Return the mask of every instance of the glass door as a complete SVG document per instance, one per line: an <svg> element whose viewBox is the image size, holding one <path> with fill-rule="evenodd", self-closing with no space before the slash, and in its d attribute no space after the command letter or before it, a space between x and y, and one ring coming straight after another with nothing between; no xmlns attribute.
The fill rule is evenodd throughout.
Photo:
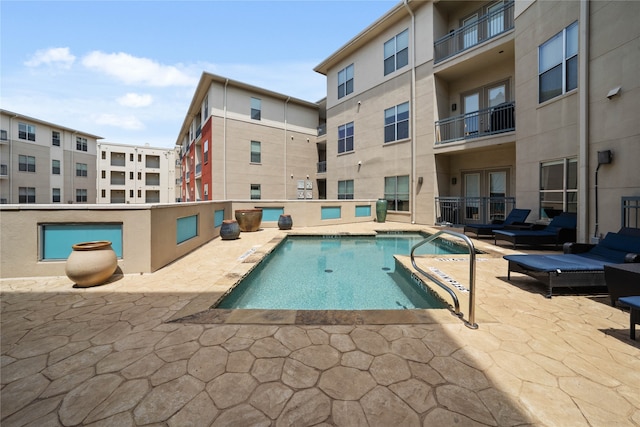
<svg viewBox="0 0 640 427"><path fill-rule="evenodd" d="M488 19L487 22L487 38L490 38L504 31L504 11L501 10L504 5L502 1L498 1L500 2L495 3L488 7L487 12Z"/></svg>
<svg viewBox="0 0 640 427"><path fill-rule="evenodd" d="M465 95L463 99L464 112L465 116L464 121L464 132L465 136L476 135L479 129L479 117L478 113L480 104L480 97L478 92L466 95Z"/></svg>
<svg viewBox="0 0 640 427"><path fill-rule="evenodd" d="M470 220L479 220L480 196L480 173L468 173L464 175L465 213L465 219Z"/></svg>
<svg viewBox="0 0 640 427"><path fill-rule="evenodd" d="M463 49L466 49L477 44L478 42L478 25L477 23L479 15L475 14L467 18L462 21L463 31Z"/></svg>
<svg viewBox="0 0 640 427"><path fill-rule="evenodd" d="M506 189L507 175L505 171L500 171L496 172L488 172L489 196L490 196L489 207L489 219L492 220L496 219L503 220L505 219L505 203L504 199L506 196Z"/></svg>

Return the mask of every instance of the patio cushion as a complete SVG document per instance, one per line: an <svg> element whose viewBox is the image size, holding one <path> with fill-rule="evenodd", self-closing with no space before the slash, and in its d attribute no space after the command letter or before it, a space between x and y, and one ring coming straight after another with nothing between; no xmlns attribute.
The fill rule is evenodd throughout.
<svg viewBox="0 0 640 427"><path fill-rule="evenodd" d="M604 265L616 263L613 261L586 257L582 255L572 254L561 254L557 255L510 255L504 256L504 259L514 262L524 266L529 269L545 272L566 271L603 271Z"/></svg>

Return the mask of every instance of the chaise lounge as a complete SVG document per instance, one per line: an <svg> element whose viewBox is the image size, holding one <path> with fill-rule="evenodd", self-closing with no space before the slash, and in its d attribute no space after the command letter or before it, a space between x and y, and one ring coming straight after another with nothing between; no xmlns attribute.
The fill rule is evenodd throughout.
<svg viewBox="0 0 640 427"><path fill-rule="evenodd" d="M510 229L507 225L503 230L494 230L494 245L499 240L510 241L515 249L518 244L533 245L553 244L557 246L562 243L576 241L577 214L565 212L555 217L548 225L541 228L533 227L529 229Z"/></svg>
<svg viewBox="0 0 640 427"><path fill-rule="evenodd" d="M548 292L546 297L551 298L554 288L561 287L577 287L606 286L604 271L606 265L626 263L640 263L640 230L624 228L617 233L608 233L605 238L596 245L573 243L566 243L563 247L564 254L552 255L509 255L502 257L508 261L508 280L511 280L511 272L518 272L534 278L548 285Z"/></svg>
<svg viewBox="0 0 640 427"><path fill-rule="evenodd" d="M468 232L475 233L478 238L482 236L494 236L494 230L504 229L506 226L521 225L526 225L525 221L531 210L529 209L521 209L513 208L504 220L495 220L488 224L473 224L465 225L463 232L466 234Z"/></svg>

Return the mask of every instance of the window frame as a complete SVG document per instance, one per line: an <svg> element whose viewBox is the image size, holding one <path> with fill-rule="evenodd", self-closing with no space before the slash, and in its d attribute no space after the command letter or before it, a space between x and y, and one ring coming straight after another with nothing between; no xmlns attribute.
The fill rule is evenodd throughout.
<svg viewBox="0 0 640 427"><path fill-rule="evenodd" d="M407 28L388 40L383 45L383 61L384 77L408 65L409 61L409 32ZM398 47L398 42L403 40L406 37L406 46L402 46ZM399 57L403 58L399 66ZM388 64L393 64L389 66Z"/></svg>
<svg viewBox="0 0 640 427"><path fill-rule="evenodd" d="M570 24L538 46L538 103L542 104L574 90L578 88L578 64L579 22L575 21ZM545 48L557 48L553 43L559 40L563 50L558 54L555 50L546 51ZM547 90L543 93L543 87L549 85L549 83L554 83L553 90ZM558 56L560 61L548 59L549 56ZM548 61L550 64L543 64ZM559 86L557 80L560 79Z"/></svg>
<svg viewBox="0 0 640 427"><path fill-rule="evenodd" d="M340 200L350 200L354 199L354 179L348 180L339 180L337 184L337 198Z"/></svg>
<svg viewBox="0 0 640 427"><path fill-rule="evenodd" d="M36 138L36 126L28 123L18 122L18 139L26 140L35 142Z"/></svg>
<svg viewBox="0 0 640 427"><path fill-rule="evenodd" d="M36 160L35 156L19 155L19 159L18 171L22 172L35 173L36 171Z"/></svg>
<svg viewBox="0 0 640 427"><path fill-rule="evenodd" d="M252 120L256 120L260 121L261 119L261 98L251 97L250 104L250 116Z"/></svg>
<svg viewBox="0 0 640 427"><path fill-rule="evenodd" d="M36 200L35 187L19 187L18 190L19 190L18 203L21 204L35 204ZM20 194L24 192L26 194Z"/></svg>
<svg viewBox="0 0 640 427"><path fill-rule="evenodd" d="M572 157L542 162L539 165L539 188L538 192L539 212L539 217L542 219L548 218L544 208L559 208L561 203L561 212L577 212L578 200L578 177L577 179L578 162L577 157ZM543 169L552 167L562 165L562 183L558 183L554 186L550 188L547 184L549 183L550 173L544 174ZM557 196L555 201L554 198L544 197L550 195L561 195L561 200ZM543 204L552 205L543 207Z"/></svg>
<svg viewBox="0 0 640 427"><path fill-rule="evenodd" d="M338 82L337 90L338 100L354 92L354 65L353 63L338 71L337 76L337 84Z"/></svg>
<svg viewBox="0 0 640 427"><path fill-rule="evenodd" d="M88 195L87 189L76 189L76 203L87 203Z"/></svg>
<svg viewBox="0 0 640 427"><path fill-rule="evenodd" d="M261 198L261 184L250 184L250 199L253 200L260 200Z"/></svg>
<svg viewBox="0 0 640 427"><path fill-rule="evenodd" d="M250 143L250 163L253 164L261 164L261 141L251 140ZM258 149L256 152L254 149L256 146Z"/></svg>
<svg viewBox="0 0 640 427"><path fill-rule="evenodd" d="M338 154L353 152L355 150L354 143L354 138L355 130L354 123L352 120L351 122L338 126Z"/></svg>
<svg viewBox="0 0 640 427"><path fill-rule="evenodd" d="M61 201L61 193L60 188L52 188L52 203L60 203Z"/></svg>
<svg viewBox="0 0 640 427"><path fill-rule="evenodd" d="M56 146L60 147L61 143L61 133L58 131L52 130L52 146Z"/></svg>
<svg viewBox="0 0 640 427"><path fill-rule="evenodd" d="M384 197L387 202L388 211L403 212L410 212L410 188L409 175L399 175L397 176L388 176L384 178ZM400 192L398 183L400 179L406 182L406 192ZM391 187L393 187L393 191L388 191ZM406 196L406 200L400 196ZM403 187L405 184L403 181Z"/></svg>
<svg viewBox="0 0 640 427"><path fill-rule="evenodd" d="M76 150L79 151L87 152L88 150L88 142L87 138L79 136L76 136Z"/></svg>
<svg viewBox="0 0 640 427"><path fill-rule="evenodd" d="M384 110L384 144L409 139L410 137L410 110L409 101L402 103ZM406 136L399 138L399 130L400 126L406 124ZM404 110L405 105L406 106L406 118L399 119L400 114L405 114L404 111L400 113L398 111L400 107ZM390 135L387 131L393 127L393 139L389 139ZM394 115L388 115L391 111Z"/></svg>
<svg viewBox="0 0 640 427"><path fill-rule="evenodd" d="M54 175L60 175L61 173L61 171L60 160L54 159L52 159L52 172L50 172Z"/></svg>
<svg viewBox="0 0 640 427"><path fill-rule="evenodd" d="M78 177L87 177L88 175L88 165L85 163L81 163L77 162L76 165L76 172L75 176Z"/></svg>

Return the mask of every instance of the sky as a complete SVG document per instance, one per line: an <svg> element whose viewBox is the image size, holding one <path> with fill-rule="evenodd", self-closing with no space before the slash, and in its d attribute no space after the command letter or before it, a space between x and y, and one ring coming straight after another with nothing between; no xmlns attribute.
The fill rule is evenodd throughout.
<svg viewBox="0 0 640 427"><path fill-rule="evenodd" d="M359 0L161 1L93 1L89 0L59 1L0 0L0 108L101 137L103 142L173 148L202 72L208 72L315 103L326 96L326 78L312 69L397 4L400 0Z"/></svg>

